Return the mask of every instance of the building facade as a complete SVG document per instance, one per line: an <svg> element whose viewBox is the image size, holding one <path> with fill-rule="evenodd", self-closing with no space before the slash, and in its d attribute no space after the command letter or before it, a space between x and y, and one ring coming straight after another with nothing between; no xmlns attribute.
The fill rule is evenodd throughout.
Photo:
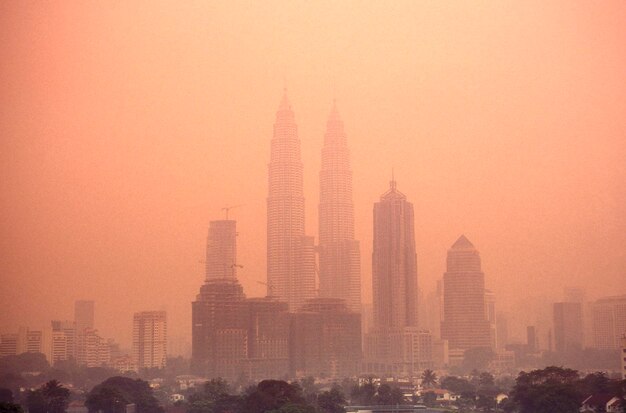
<svg viewBox="0 0 626 413"><path fill-rule="evenodd" d="M354 207L352 197L352 172L350 168L349 150L343 124L335 103L334 104L326 125L320 175L319 236L319 296L325 298L340 298L345 300L349 310L353 312L361 312L360 267L360 251L359 242L354 239Z"/></svg>
<svg viewBox="0 0 626 413"><path fill-rule="evenodd" d="M618 296L606 297L599 299L592 304L593 342L594 347L600 349L618 349L621 344L622 337L626 332L626 295Z"/></svg>
<svg viewBox="0 0 626 413"><path fill-rule="evenodd" d="M553 324L555 351L559 353L566 354L578 351L583 348L583 328L582 305L580 302L559 302L553 304Z"/></svg>
<svg viewBox="0 0 626 413"><path fill-rule="evenodd" d="M134 314L133 321L133 341L132 350L133 364L137 370L144 368L164 368L166 364L167 354L167 319L165 311L142 311Z"/></svg>
<svg viewBox="0 0 626 413"><path fill-rule="evenodd" d="M207 239L206 252L206 280L212 279L227 278L235 279L237 272L236 237L236 221L232 220L218 220L210 222Z"/></svg>
<svg viewBox="0 0 626 413"><path fill-rule="evenodd" d="M397 188L396 182L392 179L389 189L374 206L374 236L372 260L373 300L373 326L365 338L365 359L364 368L367 373L378 374L411 375L421 366L433 366L432 336L429 331L418 330L418 310L417 265L414 230L414 215L413 206Z"/></svg>
<svg viewBox="0 0 626 413"><path fill-rule="evenodd" d="M297 377L304 377L311 376L316 377L343 378L359 375L362 357L361 348L361 324L360 313L350 312L343 299L333 298L315 298L307 301L299 311L293 314L291 338L291 375Z"/></svg>
<svg viewBox="0 0 626 413"><path fill-rule="evenodd" d="M443 277L444 299L444 308L441 332L442 339L448 340L450 350L466 350L471 348L484 347L492 348L492 341L491 324L486 316L484 275L481 269L481 261L479 253L474 246L463 234L452 246L448 251L447 258L447 270Z"/></svg>
<svg viewBox="0 0 626 413"><path fill-rule="evenodd" d="M278 109L274 125L269 168L267 211L267 273L268 295L287 302L292 312L302 306L306 300L315 297L315 248L313 238L305 235L303 180L303 167L300 155L300 141L293 111L285 92Z"/></svg>

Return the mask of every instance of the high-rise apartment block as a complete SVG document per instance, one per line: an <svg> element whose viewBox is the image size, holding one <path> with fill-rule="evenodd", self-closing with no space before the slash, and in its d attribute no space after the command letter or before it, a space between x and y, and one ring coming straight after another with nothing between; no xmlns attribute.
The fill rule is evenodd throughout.
<svg viewBox="0 0 626 413"><path fill-rule="evenodd" d="M592 305L593 335L593 344L595 348L602 349L616 349L620 348L622 337L626 332L626 295L618 296L605 297L595 301Z"/></svg>
<svg viewBox="0 0 626 413"><path fill-rule="evenodd" d="M278 109L274 126L269 167L269 186L267 202L267 274L268 294L288 303L290 310L294 311L301 307L307 300L315 297L315 248L313 238L305 235L303 180L303 167L300 155L300 141L293 111L285 93Z"/></svg>
<svg viewBox="0 0 626 413"><path fill-rule="evenodd" d="M478 347L492 347L491 324L486 316L485 305L485 286L484 275L481 269L481 261L479 253L474 246L463 234L452 246L448 251L447 258L447 270L443 277L444 289L444 311L441 332L442 338L448 340L450 350L465 350Z"/></svg>
<svg viewBox="0 0 626 413"><path fill-rule="evenodd" d="M137 369L148 368L162 368L166 366L167 352L167 323L165 311L143 311L134 314L133 321L133 342L132 349L133 363Z"/></svg>
<svg viewBox="0 0 626 413"><path fill-rule="evenodd" d="M359 242L354 239L354 207L352 197L352 172L350 168L349 150L343 124L335 104L328 119L324 139L320 177L319 232L319 293L321 298L337 298L344 299L349 310L353 312L361 312L360 267L360 251Z"/></svg>

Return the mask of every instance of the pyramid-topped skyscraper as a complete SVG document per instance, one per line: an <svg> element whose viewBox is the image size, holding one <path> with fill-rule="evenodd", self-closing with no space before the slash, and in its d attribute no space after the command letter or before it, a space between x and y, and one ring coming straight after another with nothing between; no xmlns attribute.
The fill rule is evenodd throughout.
<svg viewBox="0 0 626 413"><path fill-rule="evenodd" d="M443 278L444 294L444 303L443 320L441 324L441 338L448 340L450 349L458 349L465 350L478 347L492 347L490 328L485 309L485 284L484 275L481 269L481 261L479 253L474 246L465 236L461 235L448 251L447 258L447 268Z"/></svg>
<svg viewBox="0 0 626 413"><path fill-rule="evenodd" d="M303 180L303 166L300 153L300 142L294 114L285 90L276 115L271 143L271 153L269 167L268 195L267 202L267 273L268 295L288 303L291 311L298 310L306 300L315 297L315 250L313 237L305 236Z"/></svg>
<svg viewBox="0 0 626 413"><path fill-rule="evenodd" d="M354 239L354 207L352 197L352 172L350 168L349 151L344 126L335 103L328 118L322 153L322 159L320 177L319 232L320 296L327 298L339 298L344 299L349 310L353 312L360 312L361 299L360 282L360 255L359 242Z"/></svg>

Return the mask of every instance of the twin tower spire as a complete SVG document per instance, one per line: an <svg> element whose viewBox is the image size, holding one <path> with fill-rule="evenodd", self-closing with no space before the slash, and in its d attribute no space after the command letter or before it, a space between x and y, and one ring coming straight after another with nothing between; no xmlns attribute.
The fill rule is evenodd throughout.
<svg viewBox="0 0 626 413"><path fill-rule="evenodd" d="M317 249L313 237L305 235L303 180L303 168L300 152L300 141L293 111L285 90L276 114L271 145L267 207L267 262L268 294L289 303L290 310L297 310L309 299L319 297L344 299L349 310L360 313L360 254L358 241L354 240L354 208L352 198L352 172L350 168L349 151L342 121L335 102L328 119L322 152L322 164L320 174L319 241ZM316 277L317 267L315 257L316 248L319 252L319 293L316 289Z"/></svg>

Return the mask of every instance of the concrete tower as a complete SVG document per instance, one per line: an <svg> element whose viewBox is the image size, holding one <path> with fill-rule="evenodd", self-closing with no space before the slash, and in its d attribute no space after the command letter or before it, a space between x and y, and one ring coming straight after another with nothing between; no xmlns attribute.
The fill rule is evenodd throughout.
<svg viewBox="0 0 626 413"><path fill-rule="evenodd" d="M319 289L321 298L340 298L345 300L348 310L354 312L361 312L360 269L360 255L359 242L354 239L354 208L352 198L352 172L350 168L349 152L342 122L335 103L328 119L322 152L322 161L320 175L319 234L319 257L320 269L319 276L320 282Z"/></svg>
<svg viewBox="0 0 626 413"><path fill-rule="evenodd" d="M285 92L276 115L274 126L269 167L269 183L267 203L267 260L268 294L288 303L290 310L296 310L304 304L306 300L315 297L315 250L313 238L304 235L304 227L303 167L300 155L300 142L292 109Z"/></svg>
<svg viewBox="0 0 626 413"><path fill-rule="evenodd" d="M442 339L449 340L449 349L457 349L464 350L477 347L492 347L490 324L486 317L485 304L485 288L484 275L481 269L481 262L479 253L468 239L463 234L452 246L448 251L447 260L447 270L443 277L444 289L444 311L441 332Z"/></svg>
<svg viewBox="0 0 626 413"><path fill-rule="evenodd" d="M380 201L374 204L374 234L372 264L374 326L378 329L417 327L417 270L414 228L414 216L413 205L406 200L406 196L397 190L395 180L392 180L388 191L381 196Z"/></svg>
<svg viewBox="0 0 626 413"><path fill-rule="evenodd" d="M206 280L225 278L236 279L236 271L237 267L236 260L236 221L232 220L219 220L210 222L208 233L206 251Z"/></svg>

